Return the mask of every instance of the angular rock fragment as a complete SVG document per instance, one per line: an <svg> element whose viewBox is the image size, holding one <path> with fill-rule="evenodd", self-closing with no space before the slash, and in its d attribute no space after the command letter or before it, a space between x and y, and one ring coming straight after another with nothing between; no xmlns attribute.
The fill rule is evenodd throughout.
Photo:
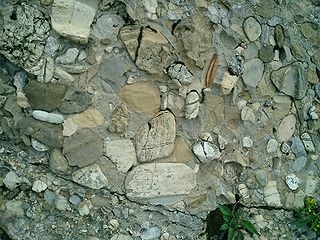
<svg viewBox="0 0 320 240"><path fill-rule="evenodd" d="M53 58L48 56L44 61L44 63L39 75L38 74L37 81L40 82L48 83L52 81L55 65L54 67L54 62Z"/></svg>
<svg viewBox="0 0 320 240"><path fill-rule="evenodd" d="M61 174L61 175L65 174L69 171L70 167L69 167L67 159L62 155L61 150L57 149L53 149L50 155L49 162L50 169L55 173L57 174Z"/></svg>
<svg viewBox="0 0 320 240"><path fill-rule="evenodd" d="M178 82L178 85L185 84L183 85L188 85L192 82L193 78L193 76L186 66L180 63L173 63L175 64L171 64L167 70L167 73L170 78L176 82Z"/></svg>
<svg viewBox="0 0 320 240"><path fill-rule="evenodd" d="M264 199L268 206L279 207L281 206L281 202L279 193L277 189L277 182L275 181L270 181L264 188Z"/></svg>
<svg viewBox="0 0 320 240"><path fill-rule="evenodd" d="M158 158L169 156L173 152L176 133L176 125L175 118L173 114L167 111L162 111L157 116L150 120L147 124L140 128L135 138L136 142L136 151L138 158L139 162L148 162Z"/></svg>
<svg viewBox="0 0 320 240"><path fill-rule="evenodd" d="M129 169L137 163L136 155L134 146L130 140L123 139L125 140L117 140L106 143L106 154L110 159L116 166L117 170L124 173L128 172Z"/></svg>
<svg viewBox="0 0 320 240"><path fill-rule="evenodd" d="M125 132L129 124L129 119L130 115L127 108L125 104L121 104L115 108L111 115L109 119L109 123L108 127L109 131L113 133L117 133L121 134Z"/></svg>
<svg viewBox="0 0 320 240"><path fill-rule="evenodd" d="M63 36L67 37L74 41L78 42L82 44L87 44L90 32L90 27L95 15L98 8L99 0L93 0L89 1L83 0L54 0L52 8L51 17L51 21L53 29Z"/></svg>
<svg viewBox="0 0 320 240"><path fill-rule="evenodd" d="M160 107L160 92L158 88L154 83L150 81L144 82L138 82L130 85L126 85L120 89L119 94L120 99L130 108L132 108L134 111L141 112L152 115L159 111Z"/></svg>
<svg viewBox="0 0 320 240"><path fill-rule="evenodd" d="M239 79L239 77L238 76L230 75L228 71L226 71L223 76L223 78L221 84L221 91L223 95L227 95L230 94L233 89L236 85Z"/></svg>
<svg viewBox="0 0 320 240"><path fill-rule="evenodd" d="M189 194L192 189L196 186L196 172L186 165L181 163L155 163L153 164L143 164L136 167L128 174L125 182L126 194L129 199L140 201L148 201L155 204L172 204L181 200L183 196Z"/></svg>
<svg viewBox="0 0 320 240"><path fill-rule="evenodd" d="M99 165L97 164L93 164L88 166L87 166L73 172L72 176L72 180L77 183L84 186L88 187L92 189L100 189L107 186L108 182L108 180L104 174L103 174Z"/></svg>
<svg viewBox="0 0 320 240"><path fill-rule="evenodd" d="M104 115L99 111L95 109L88 109L84 111L84 112L76 114L71 117L72 121L79 127L77 128L93 128L102 125L104 122Z"/></svg>
<svg viewBox="0 0 320 240"><path fill-rule="evenodd" d="M66 86L50 83L39 83L35 81L30 81L26 86L24 90L26 94L26 96L30 104L33 109L39 109L47 111L51 111L56 109L64 96L66 91Z"/></svg>
<svg viewBox="0 0 320 240"><path fill-rule="evenodd" d="M285 67L279 69L271 73L271 80L278 90L294 98L299 99L303 98L305 96L307 88L307 82L305 78L305 71L303 67L302 63L297 62Z"/></svg>
<svg viewBox="0 0 320 240"><path fill-rule="evenodd" d="M89 129L81 129L66 140L63 146L63 154L68 158L69 165L83 167L93 163L99 159L102 154L103 148L103 144L102 140L96 133Z"/></svg>
<svg viewBox="0 0 320 240"><path fill-rule="evenodd" d="M120 31L120 37L122 41L125 45L129 54L132 59L140 69L156 74L162 74L163 70L167 68L171 63L175 61L176 57L173 53L173 48L164 36L159 32L153 29L146 27L141 27L137 25L127 26L123 27Z"/></svg>
<svg viewBox="0 0 320 240"><path fill-rule="evenodd" d="M59 110L63 113L68 114L74 113L78 113L84 111L90 105L91 101L91 95L88 93L87 92L75 91L70 96L66 96L61 102L59 106Z"/></svg>
<svg viewBox="0 0 320 240"><path fill-rule="evenodd" d="M221 156L221 151L220 153L219 147L214 144L204 141L205 142L200 142L194 145L193 147L193 151L194 153L202 163L206 163L212 160L217 159Z"/></svg>
<svg viewBox="0 0 320 240"><path fill-rule="evenodd" d="M294 174L290 174L286 176L285 181L289 189L293 191L297 189L298 189L300 181L298 177Z"/></svg>

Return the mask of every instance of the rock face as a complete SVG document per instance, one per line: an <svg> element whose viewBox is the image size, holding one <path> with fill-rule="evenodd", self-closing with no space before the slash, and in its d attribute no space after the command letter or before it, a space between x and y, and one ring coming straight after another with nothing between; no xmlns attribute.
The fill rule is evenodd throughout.
<svg viewBox="0 0 320 240"><path fill-rule="evenodd" d="M155 163L153 164L145 164L135 167L127 176L125 185L127 197L133 200L142 201L148 201L155 204L172 204L181 200L183 196L189 193L196 185L196 176L194 171L186 165L181 163ZM164 181L167 184L163 184Z"/></svg>
<svg viewBox="0 0 320 240"><path fill-rule="evenodd" d="M99 159L102 154L103 148L103 144L102 140L96 133L89 129L81 129L66 140L63 146L63 154L68 158L69 165L82 167L93 163Z"/></svg>
<svg viewBox="0 0 320 240"><path fill-rule="evenodd" d="M35 8L25 3L17 5L6 5L5 3L1 3L1 8L0 12L1 17L0 32L0 53L2 54L11 61L25 68L29 73L35 73L36 69L43 64L39 62L44 48L44 44L48 36L50 25L43 13Z"/></svg>
<svg viewBox="0 0 320 240"><path fill-rule="evenodd" d="M175 118L173 114L167 111L159 113L156 117L151 120L145 125L139 129L139 131L136 136L136 149L138 160L141 162L148 162L158 158L169 156L173 152L176 133L176 127Z"/></svg>
<svg viewBox="0 0 320 240"><path fill-rule="evenodd" d="M107 186L108 182L108 180L104 174L103 174L99 165L97 164L93 164L86 167L80 169L73 172L72 176L72 180L77 183L84 186L88 187L92 189L100 189Z"/></svg>
<svg viewBox="0 0 320 240"><path fill-rule="evenodd" d="M106 154L111 161L115 164L118 171L125 173L133 166L137 163L136 155L134 146L130 140L114 140L116 141L111 141L106 144ZM118 150L121 149L121 151Z"/></svg>
<svg viewBox="0 0 320 240"><path fill-rule="evenodd" d="M153 82L147 81L149 82L139 82L129 85L127 85L121 88L119 94L120 98L128 107L133 109L134 111L146 113L150 115L154 114L160 110L160 92L157 86Z"/></svg>
<svg viewBox="0 0 320 240"><path fill-rule="evenodd" d="M162 74L163 70L169 66L175 59L175 56L172 52L172 46L168 42L166 38L159 32L153 29L145 27L141 27L137 25L131 26L126 26L121 29L120 33L120 37L122 41L126 46L129 54L132 59L140 69L153 73L158 74Z"/></svg>
<svg viewBox="0 0 320 240"><path fill-rule="evenodd" d="M271 80L278 90L294 98L300 99L304 97L307 89L306 81L304 72L305 72L301 63L295 63L291 65L290 66L284 67L272 72L271 76Z"/></svg>
<svg viewBox="0 0 320 240"><path fill-rule="evenodd" d="M26 86L24 90L25 90L26 96L30 104L33 109L38 109L47 111L51 111L55 110L58 106L62 98L65 96L66 88L65 86L51 83L39 83L35 81L30 81Z"/></svg>
<svg viewBox="0 0 320 240"><path fill-rule="evenodd" d="M67 37L77 42L84 44L88 43L88 39L90 32L90 26L93 20L95 15L98 8L99 0L86 1L84 0L54 0L51 16L51 21L53 29L63 36Z"/></svg>

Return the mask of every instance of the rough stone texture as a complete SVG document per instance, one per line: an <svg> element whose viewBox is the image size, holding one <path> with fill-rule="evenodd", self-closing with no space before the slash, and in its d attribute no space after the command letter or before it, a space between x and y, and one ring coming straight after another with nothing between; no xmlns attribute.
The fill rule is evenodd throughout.
<svg viewBox="0 0 320 240"><path fill-rule="evenodd" d="M168 42L166 38L159 32L155 30L155 31L149 28L148 28L135 25L131 26L126 26L121 29L120 33L120 37L123 42L126 46L130 56L139 68L148 72L158 74L162 74L163 70L167 68L175 59L175 55L172 52L172 46ZM141 37L139 40L139 35Z"/></svg>
<svg viewBox="0 0 320 240"><path fill-rule="evenodd" d="M111 161L115 164L118 171L125 173L132 167L137 164L137 160L135 150L133 143L129 140L114 140L116 141L111 141L106 143L106 149L105 147L106 154Z"/></svg>
<svg viewBox="0 0 320 240"><path fill-rule="evenodd" d="M63 113L68 114L74 113L78 113L84 111L90 105L91 101L91 96L90 94L85 92L75 91L70 96L66 96L61 102L59 106L59 110Z"/></svg>
<svg viewBox="0 0 320 240"><path fill-rule="evenodd" d="M194 145L193 147L193 151L194 153L202 163L206 163L212 160L217 159L221 156L221 154L218 146L215 145L211 143L204 141L205 142L200 142Z"/></svg>
<svg viewBox="0 0 320 240"><path fill-rule="evenodd" d="M66 140L63 146L63 154L68 158L69 165L82 167L93 163L99 159L102 154L103 148L103 144L102 140L96 133L89 129L81 129Z"/></svg>
<svg viewBox="0 0 320 240"><path fill-rule="evenodd" d="M32 112L32 116L36 119L42 121L50 123L59 124L63 122L64 121L64 117L62 115L53 113L49 113L44 111L38 110L36 110Z"/></svg>
<svg viewBox="0 0 320 240"><path fill-rule="evenodd" d="M198 115L200 103L200 99L199 95L196 91L192 91L188 93L186 97L185 108L185 118L188 119L192 119L197 117Z"/></svg>
<svg viewBox="0 0 320 240"><path fill-rule="evenodd" d="M183 196L189 193L196 185L195 171L186 165L181 163L156 163L152 164L143 164L136 167L129 173L126 179L126 185L125 183L127 197L133 200L142 201L148 201L157 204L172 204L181 200ZM167 184L163 184L164 181Z"/></svg>
<svg viewBox="0 0 320 240"><path fill-rule="evenodd" d="M119 92L119 96L122 101L130 108L135 111L145 113L150 115L154 114L160 110L160 92L157 86L152 82L149 81L145 82L139 82L129 85L122 87Z"/></svg>
<svg viewBox="0 0 320 240"><path fill-rule="evenodd" d="M230 94L233 89L237 83L239 79L239 77L237 76L230 75L229 72L226 71L223 76L223 78L221 84L221 92L225 95L226 95Z"/></svg>
<svg viewBox="0 0 320 240"><path fill-rule="evenodd" d="M280 207L281 205L280 197L279 193L277 189L277 182L275 181L271 181L265 186L264 191L264 199L268 206Z"/></svg>
<svg viewBox="0 0 320 240"><path fill-rule="evenodd" d="M65 174L68 172L69 168L68 162L66 158L64 157L59 149L53 149L50 155L49 162L50 169L54 172L58 174Z"/></svg>
<svg viewBox="0 0 320 240"><path fill-rule="evenodd" d="M71 117L72 121L79 127L77 128L93 128L102 125L104 122L104 115L99 111L95 109L88 109L84 111L84 112L76 114Z"/></svg>
<svg viewBox="0 0 320 240"><path fill-rule="evenodd" d="M99 165L97 164L93 164L88 166L87 166L73 172L72 175L72 180L77 183L84 186L88 187L92 189L100 189L107 186L108 182L108 180L104 174L102 172Z"/></svg>
<svg viewBox="0 0 320 240"><path fill-rule="evenodd" d="M244 71L242 77L245 84L251 87L256 87L260 80L261 80L264 69L264 65L262 61L258 58L254 58L250 60L249 60L244 63Z"/></svg>
<svg viewBox="0 0 320 240"><path fill-rule="evenodd" d="M139 129L135 139L136 141L136 151L139 162L148 162L158 158L169 156L173 152L176 133L176 124L174 115L169 112L165 111L159 113L156 117L150 120L149 122Z"/></svg>
<svg viewBox="0 0 320 240"><path fill-rule="evenodd" d="M110 132L115 133L117 133L121 134L125 132L129 124L129 119L130 115L127 108L125 104L121 104L115 108L110 117L109 120L108 128Z"/></svg>
<svg viewBox="0 0 320 240"><path fill-rule="evenodd" d="M0 53L2 54L11 61L23 67L30 73L35 73L40 69L42 64L40 61L44 48L44 44L48 36L50 26L45 14L33 7L25 3L14 5L6 5L5 3L1 3L1 7L0 42Z"/></svg>
<svg viewBox="0 0 320 240"><path fill-rule="evenodd" d="M51 16L51 20L53 29L63 36L67 37L74 41L84 44L88 42L88 38L90 33L90 26L98 9L98 5L100 1L96 0L89 1L81 0L67 0L69 1L61 0L54 0Z"/></svg>
<svg viewBox="0 0 320 240"><path fill-rule="evenodd" d="M63 143L62 127L54 124L51 124L38 121L30 117L26 117L28 118L22 118L17 124L17 128L24 134L31 137L48 146L53 147L59 148L62 147Z"/></svg>
<svg viewBox="0 0 320 240"><path fill-rule="evenodd" d="M306 93L307 87L307 82L305 78L305 71L301 63L294 63L294 64L284 67L272 72L271 76L271 80L278 90L294 98L300 99L304 97Z"/></svg>
<svg viewBox="0 0 320 240"><path fill-rule="evenodd" d="M66 86L50 83L46 84L42 83L39 83L35 81L30 81L26 86L24 90L26 94L26 96L30 104L33 109L39 109L47 111L51 111L55 110L58 106L61 100L64 96L66 91Z"/></svg>

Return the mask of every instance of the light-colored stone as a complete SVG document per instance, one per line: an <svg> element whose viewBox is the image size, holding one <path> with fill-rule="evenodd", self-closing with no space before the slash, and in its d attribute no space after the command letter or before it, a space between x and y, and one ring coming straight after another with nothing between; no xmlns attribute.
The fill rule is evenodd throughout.
<svg viewBox="0 0 320 240"><path fill-rule="evenodd" d="M256 40L260 37L261 33L261 26L259 22L253 17L248 17L243 23L243 25L244 31L248 39L252 42Z"/></svg>
<svg viewBox="0 0 320 240"><path fill-rule="evenodd" d="M108 180L104 174L102 172L99 165L97 164L93 164L88 166L87 166L73 172L72 176L72 180L77 183L84 186L88 187L92 189L100 189L107 186L108 182Z"/></svg>
<svg viewBox="0 0 320 240"><path fill-rule="evenodd" d="M76 114L71 117L73 121L80 129L83 128L94 128L103 124L104 122L104 115L99 111L95 109L88 109L83 112L78 114Z"/></svg>
<svg viewBox="0 0 320 240"><path fill-rule="evenodd" d="M299 187L300 181L298 177L294 174L290 174L288 175L287 175L285 180L287 185L289 189L294 191L295 190Z"/></svg>
<svg viewBox="0 0 320 240"><path fill-rule="evenodd" d="M277 129L276 134L278 142L285 142L289 140L292 136L295 130L296 120L296 119L295 115L291 114L289 114L282 120L278 128Z"/></svg>
<svg viewBox="0 0 320 240"><path fill-rule="evenodd" d="M54 0L52 8L51 17L51 21L53 29L63 36L68 37L73 40L80 43L87 44L90 32L90 26L93 20L95 15L98 8L99 0L93 0L89 1L83 0Z"/></svg>
<svg viewBox="0 0 320 240"><path fill-rule="evenodd" d="M189 194L192 189L196 186L196 171L184 164L180 163L153 163L151 164L143 164L136 167L127 175L125 186L126 190L126 194L129 199L140 201L148 201L154 204L172 204L180 201L183 197L185 195Z"/></svg>
<svg viewBox="0 0 320 240"><path fill-rule="evenodd" d="M168 156L173 152L176 133L176 125L175 118L173 114L167 111L164 111L159 113L156 117L150 120L147 124L140 128L136 136L136 151L139 162L146 162L151 161L155 159L164 157Z"/></svg>
<svg viewBox="0 0 320 240"><path fill-rule="evenodd" d="M241 119L244 121L249 121L253 123L256 122L256 117L252 109L253 108L251 108L247 106L246 106L242 108L241 113Z"/></svg>
<svg viewBox="0 0 320 240"><path fill-rule="evenodd" d="M249 60L244 63L244 71L242 76L244 83L250 87L251 87L255 88L258 84L262 77L264 69L264 65L262 61L258 58L254 58L250 60Z"/></svg>
<svg viewBox="0 0 320 240"><path fill-rule="evenodd" d="M125 139L123 140L119 140L111 141L106 143L106 154L111 161L115 164L118 171L125 173L133 166L137 164L137 160L134 146L130 140Z"/></svg>
<svg viewBox="0 0 320 240"><path fill-rule="evenodd" d="M202 163L205 163L212 160L217 159L221 156L221 151L220 153L219 147L214 144L204 141L205 142L200 142L194 145L193 147L193 151L194 153Z"/></svg>
<svg viewBox="0 0 320 240"><path fill-rule="evenodd" d="M277 151L279 145L277 141L275 140L277 139L273 139L273 138L269 140L267 146L267 153L273 153Z"/></svg>
<svg viewBox="0 0 320 240"><path fill-rule="evenodd" d="M44 152L48 150L50 148L44 144L40 142L35 139L32 138L31 140L31 144L33 148L40 152Z"/></svg>
<svg viewBox="0 0 320 240"><path fill-rule="evenodd" d="M47 184L44 182L40 180L37 180L33 183L32 190L39 193L46 190L47 188Z"/></svg>
<svg viewBox="0 0 320 240"><path fill-rule="evenodd" d="M8 172L3 180L3 184L9 189L12 190L19 186L20 184L24 182L28 182L27 179L21 177L16 174L15 172L11 171L9 172Z"/></svg>
<svg viewBox="0 0 320 240"><path fill-rule="evenodd" d="M279 193L277 189L277 182L275 181L269 181L267 185L264 188L264 199L268 206L279 207L281 206L281 202Z"/></svg>
<svg viewBox="0 0 320 240"><path fill-rule="evenodd" d="M75 122L71 119L73 118L69 118L65 120L64 119L63 126L63 133L62 131L63 136L67 136L68 137L72 135L77 131L78 127L78 125L74 123Z"/></svg>
<svg viewBox="0 0 320 240"><path fill-rule="evenodd" d="M192 91L187 94L185 105L185 118L188 119L192 119L198 116L199 109L200 103L200 99L199 95L196 91Z"/></svg>
<svg viewBox="0 0 320 240"><path fill-rule="evenodd" d="M70 64L75 63L77 57L79 53L79 50L76 48L69 48L65 53L57 57L55 61L59 64Z"/></svg>
<svg viewBox="0 0 320 240"><path fill-rule="evenodd" d="M243 145L243 147L247 147L248 148L252 147L253 143L253 142L250 137L244 137L242 141Z"/></svg>
<svg viewBox="0 0 320 240"><path fill-rule="evenodd" d="M319 182L319 178L315 177L316 176L309 175L307 178L306 183L305 194L308 196L314 196L314 192L316 191L318 182Z"/></svg>
<svg viewBox="0 0 320 240"><path fill-rule="evenodd" d="M301 139L305 147L305 150L308 152L314 153L315 151L315 147L311 138L309 134L308 133L304 133L301 135Z"/></svg>
<svg viewBox="0 0 320 240"><path fill-rule="evenodd" d="M63 122L64 121L64 117L60 114L45 112L47 111L38 110L34 110L32 113L32 115L35 119L46 122L50 123L59 124Z"/></svg>
<svg viewBox="0 0 320 240"><path fill-rule="evenodd" d="M30 105L27 98L23 92L17 92L17 104L22 108L29 108L30 106Z"/></svg>
<svg viewBox="0 0 320 240"><path fill-rule="evenodd" d="M223 95L227 95L230 94L233 89L236 85L239 79L239 77L235 75L229 75L231 74L227 71L226 71L223 76L223 78L221 84L221 93L222 91Z"/></svg>
<svg viewBox="0 0 320 240"><path fill-rule="evenodd" d="M60 194L57 194L55 197L55 205L58 210L63 211L64 211L70 208L68 201L66 197Z"/></svg>
<svg viewBox="0 0 320 240"><path fill-rule="evenodd" d="M150 81L144 82L137 82L130 85L125 86L120 89L119 94L120 99L130 108L138 112L142 112L147 114L152 115L159 111L160 107L160 92L158 88L154 83Z"/></svg>

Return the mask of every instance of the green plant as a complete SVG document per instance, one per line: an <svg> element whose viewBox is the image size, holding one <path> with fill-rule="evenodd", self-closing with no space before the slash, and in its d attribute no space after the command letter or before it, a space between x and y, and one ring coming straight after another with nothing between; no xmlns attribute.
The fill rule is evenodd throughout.
<svg viewBox="0 0 320 240"><path fill-rule="evenodd" d="M304 207L296 211L295 215L298 220L294 222L297 226L301 226L305 225L317 234L320 234L320 203L315 200L314 198L310 197L306 197L304 201Z"/></svg>
<svg viewBox="0 0 320 240"><path fill-rule="evenodd" d="M224 234L227 234L227 239L230 240L237 239L235 240L240 240L244 239L244 236L242 230L244 230L252 234L259 234L258 232L252 223L243 216L243 212L239 209L239 205L238 207L239 202L238 201L233 205L232 210L227 206L223 205L219 205L219 208L222 214L224 222L220 229L220 231L224 231Z"/></svg>

